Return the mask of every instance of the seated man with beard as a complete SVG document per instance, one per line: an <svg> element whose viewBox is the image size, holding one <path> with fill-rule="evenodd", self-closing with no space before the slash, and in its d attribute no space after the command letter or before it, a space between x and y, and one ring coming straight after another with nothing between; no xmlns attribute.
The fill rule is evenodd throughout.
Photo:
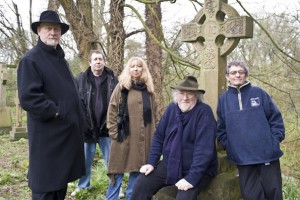
<svg viewBox="0 0 300 200"><path fill-rule="evenodd" d="M216 122L211 108L201 100L205 91L198 88L198 83L196 78L192 76L186 76L184 80L180 82L177 86L171 87L173 90L173 98L174 102L167 107L156 129L150 150L147 164L142 166L140 169L141 174L138 177L135 184L131 200L148 200L162 188L166 186L173 185L177 186L178 192L176 198L178 200L196 200L202 188L208 184L211 179L215 176L217 167L217 160L215 143L216 137Z"/></svg>

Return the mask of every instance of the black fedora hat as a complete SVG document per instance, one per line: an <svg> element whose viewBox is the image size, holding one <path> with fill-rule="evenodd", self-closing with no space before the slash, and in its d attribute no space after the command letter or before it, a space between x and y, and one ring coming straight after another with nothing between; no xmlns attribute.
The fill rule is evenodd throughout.
<svg viewBox="0 0 300 200"><path fill-rule="evenodd" d="M61 35L65 34L69 29L69 25L61 22L58 14L54 11L50 10L45 10L47 11L42 12L40 18L40 20L31 24L31 28L33 32L37 34L37 27L42 23L56 23L61 25Z"/></svg>
<svg viewBox="0 0 300 200"><path fill-rule="evenodd" d="M180 81L177 86L173 86L173 87L171 86L172 89L186 90L191 91L199 91L203 93L204 95L205 91L203 90L198 88L198 84L197 80L194 76L188 75L189 76L185 76L184 80Z"/></svg>

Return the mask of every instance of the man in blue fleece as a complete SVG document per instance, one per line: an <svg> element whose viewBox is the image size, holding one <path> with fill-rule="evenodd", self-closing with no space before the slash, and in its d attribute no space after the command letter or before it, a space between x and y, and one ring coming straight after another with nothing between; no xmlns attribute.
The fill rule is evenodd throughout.
<svg viewBox="0 0 300 200"><path fill-rule="evenodd" d="M243 62L237 61L228 63L226 70L226 77L229 82L228 90L220 95L217 108L218 122L217 138L227 153L228 160L237 164L240 182L240 187L242 195L245 200L282 200L282 182L279 158L284 154L280 149L280 142L285 138L285 129L281 113L269 95L263 89L251 85L247 78L249 73L247 68Z"/></svg>
<svg viewBox="0 0 300 200"><path fill-rule="evenodd" d="M170 185L175 185L178 190L176 200L196 200L201 189L208 184L216 172L217 166L217 162L215 142L216 138L216 122L214 118L213 113L210 107L201 101L203 95L205 91L198 88L197 78L190 76L186 76L184 80L180 82L177 86L173 87L173 96L174 102L167 107L156 129L148 158L148 164L144 165L139 169L141 173L137 179L133 191L131 200L150 200L153 195L161 188ZM164 158L160 161L161 156Z"/></svg>

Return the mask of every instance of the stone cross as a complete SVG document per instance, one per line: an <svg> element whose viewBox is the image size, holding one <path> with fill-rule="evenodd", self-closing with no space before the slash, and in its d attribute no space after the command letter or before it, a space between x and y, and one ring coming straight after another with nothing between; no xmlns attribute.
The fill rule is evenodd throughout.
<svg viewBox="0 0 300 200"><path fill-rule="evenodd" d="M15 125L17 127L21 127L22 125L22 109L20 105L20 102L18 96L18 91L16 91L16 95L14 99L15 107L16 111L15 112L16 121L15 119L16 122Z"/></svg>
<svg viewBox="0 0 300 200"><path fill-rule="evenodd" d="M14 99L15 105L15 118L16 116L15 124L10 132L10 140L13 141L19 140L21 138L28 138L27 127L25 126L23 126L22 119L22 108L21 108L18 96L18 91L16 91L16 95Z"/></svg>
<svg viewBox="0 0 300 200"><path fill-rule="evenodd" d="M246 16L240 16L234 8L227 4L227 0L204 0L204 6L198 13L194 19L189 23L182 25L181 30L181 37L183 42L188 42L192 43L194 47L200 55L201 59L201 65L200 86L204 88L206 91L204 100L211 106L215 113L216 109L218 97L227 87L225 75L226 70L227 56L237 45L241 38L253 38L253 23L252 19Z"/></svg>
<svg viewBox="0 0 300 200"><path fill-rule="evenodd" d="M7 76L7 72L6 65L5 65L1 63L0 64L0 107L5 107L6 105L6 88Z"/></svg>

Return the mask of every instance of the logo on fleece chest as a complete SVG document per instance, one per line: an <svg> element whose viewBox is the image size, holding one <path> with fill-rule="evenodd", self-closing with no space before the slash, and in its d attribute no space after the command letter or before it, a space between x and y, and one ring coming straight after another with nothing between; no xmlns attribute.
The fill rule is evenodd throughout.
<svg viewBox="0 0 300 200"><path fill-rule="evenodd" d="M260 105L260 101L259 97L254 97L256 98L250 98L250 101L251 107L256 107Z"/></svg>

